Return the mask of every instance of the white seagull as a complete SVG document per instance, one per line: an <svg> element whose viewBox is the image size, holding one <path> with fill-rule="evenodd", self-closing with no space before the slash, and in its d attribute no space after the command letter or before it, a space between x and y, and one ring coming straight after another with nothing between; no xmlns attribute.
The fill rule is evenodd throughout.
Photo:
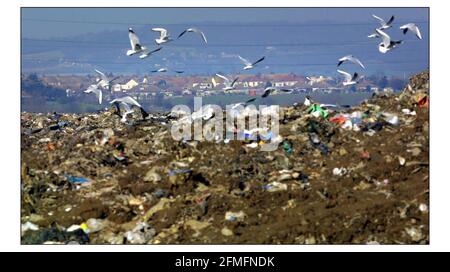
<svg viewBox="0 0 450 272"><path fill-rule="evenodd" d="M379 45L379 50L381 53L385 53L395 48L398 44L402 44L404 42L402 41L395 41L391 40L390 36L388 35L384 32L379 29L376 29L376 32L381 36L382 40L382 41Z"/></svg>
<svg viewBox="0 0 450 272"><path fill-rule="evenodd" d="M96 69L94 69L99 75L100 73L101 78L100 82L98 84L102 86L105 90L106 89L110 90L111 84L113 81L119 78L119 76L115 77L111 79L110 79L102 72Z"/></svg>
<svg viewBox="0 0 450 272"><path fill-rule="evenodd" d="M419 39L422 39L421 33L418 27L413 23L407 23L399 28L403 30L403 34L406 34L408 30L409 30L415 34Z"/></svg>
<svg viewBox="0 0 450 272"><path fill-rule="evenodd" d="M365 67L361 62L360 60L351 55L346 55L348 56L345 56L339 59L339 61L337 65L338 67L343 63L347 61L349 61L355 64L357 64L363 68L365 69Z"/></svg>
<svg viewBox="0 0 450 272"><path fill-rule="evenodd" d="M126 116L133 113L132 107L134 106L139 108L141 112L143 119L144 119L149 115L136 100L129 96L128 96L120 98L116 98L109 103L115 105L117 112L116 112L121 118L121 122L126 122ZM120 106L124 108L126 112L122 115L120 112Z"/></svg>
<svg viewBox="0 0 450 272"><path fill-rule="evenodd" d="M351 85L358 83L357 81L358 77L358 73L355 72L353 75L353 76L350 74L346 72L341 70L338 70L336 71L345 76L345 81L343 83L344 86Z"/></svg>
<svg viewBox="0 0 450 272"><path fill-rule="evenodd" d="M213 87L216 87L218 84L213 76L212 79L211 79Z"/></svg>
<svg viewBox="0 0 450 272"><path fill-rule="evenodd" d="M303 104L306 106L310 106L312 104L312 100L310 96L308 95L306 95L305 99Z"/></svg>
<svg viewBox="0 0 450 272"><path fill-rule="evenodd" d="M132 28L129 28L129 36L131 47L133 49L126 51L127 56L131 56L139 53L143 53L138 57L142 59L143 59L147 57L153 53L158 51L161 50L161 47L151 51L144 46L142 46L138 37L135 33Z"/></svg>
<svg viewBox="0 0 450 272"><path fill-rule="evenodd" d="M375 15L371 15L378 20L379 20L381 27L379 29L383 30L391 27L391 25L394 20L394 16L391 16L391 17L387 23L384 19L383 19Z"/></svg>
<svg viewBox="0 0 450 272"><path fill-rule="evenodd" d="M143 52L143 50L146 50L146 47L142 46L138 37L135 33L132 28L129 28L129 38L131 45L131 50L128 50L126 54L129 56L131 56L135 54Z"/></svg>
<svg viewBox="0 0 450 272"><path fill-rule="evenodd" d="M245 107L248 104L255 101L256 99L257 98L252 98L244 102L240 102L233 105L231 108L233 110L242 105L243 106Z"/></svg>
<svg viewBox="0 0 450 272"><path fill-rule="evenodd" d="M99 104L102 104L102 92L98 87L98 85L94 84L95 85L90 85L87 90L84 91L84 93L93 93L97 96Z"/></svg>
<svg viewBox="0 0 450 272"><path fill-rule="evenodd" d="M168 71L168 68L158 68L160 69L153 70L150 72L155 73L163 73ZM172 70L176 73L184 73L184 71L176 70Z"/></svg>
<svg viewBox="0 0 450 272"><path fill-rule="evenodd" d="M172 40L168 34L167 30L163 28L152 28L152 31L161 33L160 34L160 37L156 39L155 40L155 41L158 45L172 41Z"/></svg>
<svg viewBox="0 0 450 272"><path fill-rule="evenodd" d="M228 78L222 75L218 74L215 75L223 79L224 79L224 83L225 87L222 89L225 91L227 91L235 89L234 85L238 79L238 77L237 77L232 81ZM214 85L214 82L213 83Z"/></svg>
<svg viewBox="0 0 450 272"><path fill-rule="evenodd" d="M178 39L186 33L188 32L192 32L200 34L202 38L205 43L206 44L207 44L207 40L203 32L200 30L196 28L189 28L185 30L181 33L179 35L177 39Z"/></svg>
<svg viewBox="0 0 450 272"><path fill-rule="evenodd" d="M244 70L248 70L253 68L257 65L256 64L264 60L266 58L264 57L263 57L256 61L252 63L246 59L241 57L241 56L238 55L238 56L240 59L245 65L246 66L242 69Z"/></svg>
<svg viewBox="0 0 450 272"><path fill-rule="evenodd" d="M284 88L278 89L274 87L270 86L266 88L265 89L263 95L260 97L264 98L268 96L275 91L290 92L293 90L289 89L282 89Z"/></svg>

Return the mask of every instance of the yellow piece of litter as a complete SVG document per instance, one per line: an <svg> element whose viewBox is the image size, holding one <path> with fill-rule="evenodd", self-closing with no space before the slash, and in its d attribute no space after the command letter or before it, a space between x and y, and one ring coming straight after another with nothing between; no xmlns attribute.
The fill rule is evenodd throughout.
<svg viewBox="0 0 450 272"><path fill-rule="evenodd" d="M86 223L82 223L80 226L81 229L86 232L89 228Z"/></svg>

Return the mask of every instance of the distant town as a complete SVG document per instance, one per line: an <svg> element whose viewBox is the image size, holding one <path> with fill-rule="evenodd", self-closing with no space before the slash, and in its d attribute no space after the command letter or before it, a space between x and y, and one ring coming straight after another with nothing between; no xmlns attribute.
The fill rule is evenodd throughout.
<svg viewBox="0 0 450 272"><path fill-rule="evenodd" d="M245 75L225 75L232 79L238 78L232 90L225 90L224 80L216 76L203 76L175 75L157 73L144 76L134 75L122 75L111 85L110 90L103 90L103 100L105 104L114 97L129 95L135 98L143 104L156 105L166 109L172 106L171 102L176 98L187 98L195 96L207 97L225 95L237 95L256 96L261 95L267 86L292 90L291 94L312 93L351 93L401 90L405 85L405 78L393 77L387 77L383 75L373 75L363 78L358 84L351 86L342 86L342 78L319 75L310 76L293 74L267 74ZM92 84L101 84L101 80L95 73L83 76L77 75L39 75L33 73L29 74L22 74L21 78L22 84L22 105L26 110L37 111L46 103L65 104L69 107L75 107L73 102L87 104L86 108L74 109L74 111L93 110L96 103L94 96L87 95L83 92ZM110 78L119 76L117 75L109 74Z"/></svg>

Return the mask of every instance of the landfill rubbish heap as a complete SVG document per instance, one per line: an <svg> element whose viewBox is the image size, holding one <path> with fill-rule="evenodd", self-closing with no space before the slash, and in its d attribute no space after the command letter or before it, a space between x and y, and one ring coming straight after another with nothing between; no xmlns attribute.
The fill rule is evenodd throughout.
<svg viewBox="0 0 450 272"><path fill-rule="evenodd" d="M381 92L357 106L340 110L325 109L316 104L306 106L302 104L281 108L280 133L282 140L275 151L260 151L259 146L265 141L174 141L170 133L170 125L173 120L163 113L154 113L144 120L137 118L124 124L112 110L96 113L74 114L53 114L21 113L21 243L26 244L429 244L429 73L426 71L414 76L402 92L396 93Z"/></svg>

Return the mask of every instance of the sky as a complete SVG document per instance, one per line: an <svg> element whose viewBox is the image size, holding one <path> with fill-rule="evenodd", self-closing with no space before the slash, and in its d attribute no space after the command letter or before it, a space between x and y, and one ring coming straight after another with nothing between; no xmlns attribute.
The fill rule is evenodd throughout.
<svg viewBox="0 0 450 272"><path fill-rule="evenodd" d="M242 64L236 56L240 55L253 61L265 56L265 60L258 68L245 72L252 73L296 73L308 75L322 74L336 76L336 59L351 54L361 59L368 69L361 71L352 66L344 66L349 72L380 73L388 75L408 75L427 69L429 52L428 9L424 8L22 8L22 71L52 74L89 74L95 69L122 74L145 74L156 68L165 67L186 71L186 74L197 74L210 75L218 72L232 74L242 73ZM132 26L144 46L155 47L154 40L157 34L149 30L154 27L165 27L174 38L186 28L194 26L201 28L208 38L208 45L203 44L198 36L190 34L163 46L162 50L142 61L135 57L129 57L124 54L129 47L128 28ZM379 40L366 38L379 24L372 14L388 19L395 14L394 26L386 31L395 40L403 40L404 44L386 54L379 53L377 47ZM423 40L419 40L409 32L406 36L400 31L399 25L415 22L421 29Z"/></svg>
<svg viewBox="0 0 450 272"><path fill-rule="evenodd" d="M92 32L122 29L131 23L146 24L178 24L198 22L257 23L282 22L297 23L315 21L325 21L345 23L364 22L374 13L382 17L388 17L393 14L405 21L428 21L428 10L423 8L22 8L22 37L34 38L67 37ZM109 23L97 23L100 22L114 22L113 24Z"/></svg>

